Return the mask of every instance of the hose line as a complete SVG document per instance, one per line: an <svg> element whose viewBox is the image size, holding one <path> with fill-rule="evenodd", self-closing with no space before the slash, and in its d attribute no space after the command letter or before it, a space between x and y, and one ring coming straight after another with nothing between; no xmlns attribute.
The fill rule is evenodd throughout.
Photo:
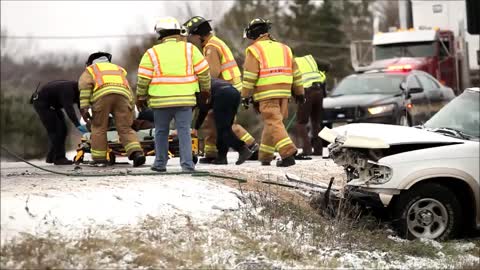
<svg viewBox="0 0 480 270"><path fill-rule="evenodd" d="M80 173L73 173L63 172L47 169L40 166L34 164L14 153L2 145L1 144L1 149L16 159L25 163L31 166L40 170L54 174L72 177L98 177L121 176L132 176L165 175L190 175L193 177L210 177L226 179L234 180L244 184L248 180L241 178L229 176L213 173L206 171L182 172L135 172L128 170L124 172L110 173L94 173L90 174Z"/></svg>
<svg viewBox="0 0 480 270"><path fill-rule="evenodd" d="M295 111L290 119L289 119L287 124L286 127L287 132L289 131L292 126L292 125L296 119L297 116L297 112Z"/></svg>

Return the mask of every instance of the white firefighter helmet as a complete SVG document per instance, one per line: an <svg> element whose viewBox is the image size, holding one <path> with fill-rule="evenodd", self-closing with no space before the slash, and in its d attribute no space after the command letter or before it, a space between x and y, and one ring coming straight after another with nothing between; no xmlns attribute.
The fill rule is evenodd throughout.
<svg viewBox="0 0 480 270"><path fill-rule="evenodd" d="M180 24L176 18L169 16L158 19L156 23L154 28L155 32L161 35L160 32L164 30L179 30L182 35L186 34L186 29Z"/></svg>

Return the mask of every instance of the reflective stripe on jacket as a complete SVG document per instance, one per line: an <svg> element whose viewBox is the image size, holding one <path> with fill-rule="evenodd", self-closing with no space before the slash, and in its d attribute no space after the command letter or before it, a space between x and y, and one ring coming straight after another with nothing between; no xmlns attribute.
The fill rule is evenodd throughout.
<svg viewBox="0 0 480 270"><path fill-rule="evenodd" d="M312 55L305 55L307 56L300 57L296 57L295 60L302 74L304 88L308 88L312 86L312 84L316 82L323 83L326 79L324 72L320 71L319 70L317 64Z"/></svg>
<svg viewBox="0 0 480 270"><path fill-rule="evenodd" d="M230 49L222 40L215 36L212 36L207 42L207 44L203 48L203 52L205 56L207 51L208 46L212 46L216 48L220 56L220 73L222 79L230 82L236 88L241 92L241 73Z"/></svg>
<svg viewBox="0 0 480 270"><path fill-rule="evenodd" d="M293 65L291 49L287 46L278 42L270 40L261 40L254 43L247 48L247 53L250 52L259 62L259 67L258 78L254 84L255 90L253 97L255 101L259 101L274 98L287 98L291 97L291 89L293 81Z"/></svg>
<svg viewBox="0 0 480 270"><path fill-rule="evenodd" d="M161 43L147 50L142 59L138 71L139 78L144 78L149 81L148 90L148 103L150 107L155 108L190 106L196 106L195 92L199 92L199 79L197 75L208 70L208 63L198 49L190 43L174 38L167 38ZM141 96L147 93L136 93Z"/></svg>

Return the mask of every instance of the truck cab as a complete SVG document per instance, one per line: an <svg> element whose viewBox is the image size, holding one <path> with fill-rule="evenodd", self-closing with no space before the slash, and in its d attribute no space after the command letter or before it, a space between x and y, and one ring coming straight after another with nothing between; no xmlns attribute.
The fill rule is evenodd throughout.
<svg viewBox="0 0 480 270"><path fill-rule="evenodd" d="M372 42L373 48L372 52L373 60L370 65L356 68L356 72L362 72L370 70L393 69L402 70L421 70L427 72L443 84L453 89L457 95L461 88L455 48L455 37L452 31L426 28L418 29L401 29L384 33L380 32L375 34Z"/></svg>

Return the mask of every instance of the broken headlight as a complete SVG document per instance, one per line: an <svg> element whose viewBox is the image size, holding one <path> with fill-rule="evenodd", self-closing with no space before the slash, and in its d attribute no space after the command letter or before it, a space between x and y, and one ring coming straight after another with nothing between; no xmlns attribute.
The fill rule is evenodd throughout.
<svg viewBox="0 0 480 270"><path fill-rule="evenodd" d="M363 171L361 178L366 180L367 185L368 184L383 184L391 180L392 176L392 169L393 168L370 161L368 161L368 165Z"/></svg>

